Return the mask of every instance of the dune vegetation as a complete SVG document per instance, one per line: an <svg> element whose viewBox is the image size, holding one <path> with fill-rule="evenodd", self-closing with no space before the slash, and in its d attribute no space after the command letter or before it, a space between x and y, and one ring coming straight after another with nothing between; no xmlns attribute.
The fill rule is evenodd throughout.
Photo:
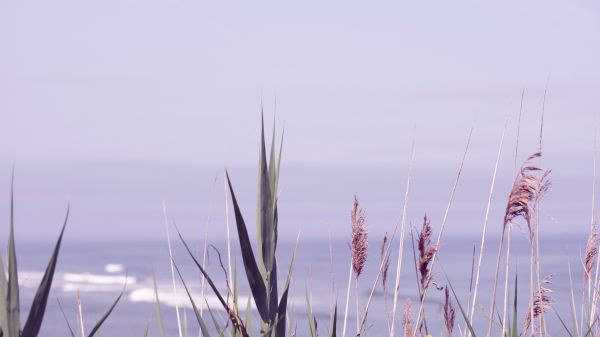
<svg viewBox="0 0 600 337"><path fill-rule="evenodd" d="M470 144L470 134L452 187L442 221L434 230L426 214L414 236L407 219L414 152L414 142L409 157L401 220L379 243L372 243L367 229L365 212L356 196L351 206L348 226L350 247L347 282L343 287L343 297L331 304L329 321L319 322L313 312L310 289L306 289L306 325L299 325L289 313L290 285L293 281L295 250L286 253L291 255L291 265L282 267L278 263L278 189L283 141L277 143L275 130L268 150L263 123L259 153L256 237L253 241L248 233L247 218L243 215L235 193L234 183L226 171L225 176L233 213L237 245L241 251L243 269L239 269L232 260L230 228L227 222L228 242L226 258L219 260L225 281L225 288L214 281L216 276L207 272L204 258L197 256L176 226L166 226L176 231L180 243L201 275L207 290L217 295L223 315L215 314L216 307L204 310L197 294L192 294L177 262L170 256L173 286L182 285L192 307L199 332L182 323L177 309L177 321L180 337L198 334L206 337L293 336L365 336L369 334L368 321L375 291L382 292L386 329L389 336L430 336L430 326L440 323L426 309L426 303L434 296L442 295L442 328L448 336L507 336L566 336L579 337L596 336L600 333L598 308L600 283L598 263L598 229L592 213L589 236L581 265L581 292L576 291L571 280L570 312L554 312L551 294L552 275L542 274L539 234L544 225L540 223L541 204L551 185L551 171L541 166L543 113L539 147L531 150L519 164L518 134L514 154L514 169L512 186L506 200L504 216L501 220L500 237L496 255L492 257L494 275L491 293L481 293L482 264L488 232L489 214L495 188L497 171L508 122L508 117L499 144L477 251L473 252L471 283L467 298L460 298L439 261L444 252L441 242ZM68 229L68 211L53 252L24 324L21 324L18 273L11 207L11 218L7 257L8 269L0 268L0 336L15 337L33 337L43 335L42 326L64 231ZM529 246L529 275L516 275L509 266L513 226L519 222L527 231ZM110 316L122 295L123 291L87 334L83 330L83 314L77 328L64 318L71 336L99 336L101 325L110 323ZM140 335L148 335L151 324L159 336L165 337L164 320L155 280L156 314L149 326L139 327ZM402 298L398 290L412 287L401 282L402 272L414 272L418 280L414 293L418 301ZM374 275L364 275L369 244L380 247L376 270ZM518 277L529 278L529 289L520 291L528 298L526 307L519 307L517 296ZM247 301L240 301L238 290L241 283L247 283L251 296ZM558 321L563 329L559 331L548 331L548 320ZM358 292L360 282L368 282L370 289L367 297ZM484 313L475 309L484 302L489 304ZM353 310L357 318L353 325L348 317Z"/></svg>

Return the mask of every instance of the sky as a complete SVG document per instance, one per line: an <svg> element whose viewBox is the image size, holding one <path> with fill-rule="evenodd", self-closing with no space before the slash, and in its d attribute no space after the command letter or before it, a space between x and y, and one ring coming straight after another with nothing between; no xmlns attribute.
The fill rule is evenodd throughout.
<svg viewBox="0 0 600 337"><path fill-rule="evenodd" d="M306 236L348 236L348 213L354 193L362 200L375 233L391 231L399 216L404 193L407 162L414 134L416 156L410 218L416 222L428 211L439 225L471 126L475 129L449 225L452 234L479 232L498 146L507 115L509 120L492 213L499 218L512 175L517 118L522 91L524 95L519 162L537 148L544 92L547 88L544 121L544 165L553 169L554 191L548 198L548 232L586 231L590 223L593 144L600 86L600 7L593 1L415 2L379 1L366 4L356 1L263 1L258 3L193 1L59 1L0 2L0 209L7 220L10 168L16 166L16 197L20 234L26 239L56 234L68 199L72 207L73 236L80 238L139 238L163 236L161 202L166 199L170 216L179 220L188 232L200 233L210 214L213 234L221 236L224 208L222 170L229 167L244 204L246 217L253 219L261 105L269 131L275 118L278 135L285 129L281 198L282 218L290 224L281 235L294 238L300 229Z"/></svg>

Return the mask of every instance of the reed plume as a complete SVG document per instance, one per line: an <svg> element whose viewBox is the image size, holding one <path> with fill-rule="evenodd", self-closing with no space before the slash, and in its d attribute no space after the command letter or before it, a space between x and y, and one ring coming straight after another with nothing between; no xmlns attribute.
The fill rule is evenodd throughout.
<svg viewBox="0 0 600 337"><path fill-rule="evenodd" d="M421 292L424 293L425 289L427 289L432 278L430 271L430 264L434 255L437 250L437 246L431 244L432 229L430 222L426 214L424 216L423 225L419 234L418 241L418 248L419 254L418 269L420 276Z"/></svg>
<svg viewBox="0 0 600 337"><path fill-rule="evenodd" d="M445 298L443 312L444 310L444 323L448 333L448 336L451 337L453 331L455 319L455 309L450 298L448 286L446 286L445 289Z"/></svg>
<svg viewBox="0 0 600 337"><path fill-rule="evenodd" d="M352 239L351 248L353 269L355 274L355 278L358 278L362 272L367 259L368 245L367 237L368 233L366 227L366 219L364 210L360 206L359 201L355 195L353 206L351 212Z"/></svg>
<svg viewBox="0 0 600 337"><path fill-rule="evenodd" d="M536 152L529 156L520 169L519 174L510 192L504 218L504 225L505 227L515 219L521 217L526 221L531 239L535 232L532 226L531 219L534 212L535 204L539 203L551 186L551 182L549 178L550 170L545 171L540 167L532 164L533 160L541 157L541 152ZM535 174L542 171L542 174Z"/></svg>
<svg viewBox="0 0 600 337"><path fill-rule="evenodd" d="M590 233L588 239L586 247L585 257L584 264L584 277L586 281L589 279L591 271L593 267L595 258L598 254L598 231L597 224L594 222L592 225Z"/></svg>
<svg viewBox="0 0 600 337"><path fill-rule="evenodd" d="M527 332L531 325L532 319L532 313L534 318L543 315L550 307L555 301L548 295L553 291L546 286L550 284L555 274L550 274L543 278L541 285L534 295L532 307L530 303L524 322L524 330L523 335Z"/></svg>
<svg viewBox="0 0 600 337"><path fill-rule="evenodd" d="M389 266L390 265L389 256L386 252L386 248L389 243L389 240L386 232L382 241L380 248L380 256L382 263L383 266L382 271L382 284L384 288L385 289L386 289Z"/></svg>
<svg viewBox="0 0 600 337"><path fill-rule="evenodd" d="M356 334L360 335L361 331L359 309L359 277L361 274L366 263L368 248L368 243L367 239L368 233L366 227L366 219L364 210L360 206L359 202L356 196L354 196L354 201L351 213L352 240L351 245L352 268L354 272L355 280L356 317L356 325L357 329Z"/></svg>

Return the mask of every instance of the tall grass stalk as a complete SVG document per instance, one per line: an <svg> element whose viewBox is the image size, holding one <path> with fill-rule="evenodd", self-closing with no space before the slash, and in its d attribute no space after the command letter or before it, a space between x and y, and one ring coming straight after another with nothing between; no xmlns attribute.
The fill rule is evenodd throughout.
<svg viewBox="0 0 600 337"><path fill-rule="evenodd" d="M168 220L167 211L166 201L163 199L162 205L165 229L166 233L170 263L170 267L174 297L175 307L179 337L183 337L179 306L179 303L177 295L177 288L176 284L175 273L172 250L170 235Z"/></svg>
<svg viewBox="0 0 600 337"><path fill-rule="evenodd" d="M415 143L416 133L413 129L413 137L412 141L407 173L406 183L403 206L401 220L401 225L400 229L398 253L396 267L396 271L393 296L393 302L391 322L390 333L390 337L395 337L395 324L399 293L401 272L403 259L405 237L406 225L406 221L410 188L410 185L415 153Z"/></svg>
<svg viewBox="0 0 600 337"><path fill-rule="evenodd" d="M505 331L504 327L507 323L507 314L509 302L509 281L510 261L512 226L510 223L506 229L507 233L507 242L505 264L505 276L504 293L503 316L503 332ZM513 168L511 181L513 186L515 184L518 172L518 165L517 167L520 135L521 121L525 91L524 89L521 94L519 113L517 123L517 130L516 134L514 154L513 159Z"/></svg>
<svg viewBox="0 0 600 337"><path fill-rule="evenodd" d="M593 171L592 186L591 219L591 225L595 224L595 202L596 180L596 174L597 152L597 142L598 134L597 125L595 122L593 157ZM598 272L600 268L600 254L597 252L596 261L596 267L594 279L593 289L594 289L592 297L591 307L590 322L595 316L598 295L596 289L598 289Z"/></svg>
<svg viewBox="0 0 600 337"><path fill-rule="evenodd" d="M454 198L460 179L465 161L469 148L473 131L473 127L471 127L465 148L460 165L454 184L452 188L447 206L445 211L436 242L435 246L439 247L444 231L448 215L454 200ZM424 314L424 303L426 298L427 292L424 288L420 302L419 309L415 323L413 331L418 331L420 324L421 319ZM436 249L434 253L431 261L431 265L428 277L431 277L431 273L433 272L433 269L439 249Z"/></svg>
<svg viewBox="0 0 600 337"><path fill-rule="evenodd" d="M347 289L346 298L345 309L343 325L342 330L342 337L346 337L346 332L348 313L349 304L350 292L352 281L352 275L353 271L352 264L352 260L350 259L348 276ZM358 320L358 316L356 319Z"/></svg>
<svg viewBox="0 0 600 337"><path fill-rule="evenodd" d="M478 260L475 275L475 283L472 295L469 317L472 325L473 323L473 318L477 297L477 292L479 285L480 274L484 251L485 240L487 232L487 227L489 220L489 214L491 207L491 203L494 191L499 162L502 150L509 118L509 112L507 114L498 149L495 163L492 178L487 202L484 219L481 241ZM470 337L470 331L466 333Z"/></svg>
<svg viewBox="0 0 600 337"><path fill-rule="evenodd" d="M211 190L209 203L208 212L205 224L204 241L203 245L202 266L206 269L207 256L208 252L208 235L212 212L214 192L217 179L217 177L215 176ZM201 274L201 298L205 298L206 282L206 278ZM200 308L200 315L203 316L203 312L204 304ZM198 332L201 334L201 331Z"/></svg>

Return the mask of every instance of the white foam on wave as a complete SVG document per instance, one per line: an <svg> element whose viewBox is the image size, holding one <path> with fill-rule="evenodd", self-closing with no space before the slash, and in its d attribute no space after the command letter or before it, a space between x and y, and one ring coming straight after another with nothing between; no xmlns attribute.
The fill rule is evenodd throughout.
<svg viewBox="0 0 600 337"><path fill-rule="evenodd" d="M185 291L176 295L172 292L167 292L159 291L158 294L161 305L165 305L171 307L175 307L177 303L178 307L192 308L192 305ZM153 288L140 288L130 292L128 299L132 302L143 303L155 303L155 293ZM222 310L221 304L217 296L206 294L203 299L200 295L192 295L195 303L199 308L201 306L206 308L207 302L211 309ZM239 296L238 299L239 303L243 303L244 308L248 300L248 296ZM254 309L254 303L252 300L252 309Z"/></svg>
<svg viewBox="0 0 600 337"><path fill-rule="evenodd" d="M120 264L106 264L104 268L105 272L110 273L118 273L123 271L124 269L124 265Z"/></svg>
<svg viewBox="0 0 600 337"><path fill-rule="evenodd" d="M97 285L124 285L126 284L131 285L136 284L137 281L135 277L131 277L123 275L102 275L86 273L79 274L73 273L65 273L62 278L64 282L71 283L96 284Z"/></svg>

